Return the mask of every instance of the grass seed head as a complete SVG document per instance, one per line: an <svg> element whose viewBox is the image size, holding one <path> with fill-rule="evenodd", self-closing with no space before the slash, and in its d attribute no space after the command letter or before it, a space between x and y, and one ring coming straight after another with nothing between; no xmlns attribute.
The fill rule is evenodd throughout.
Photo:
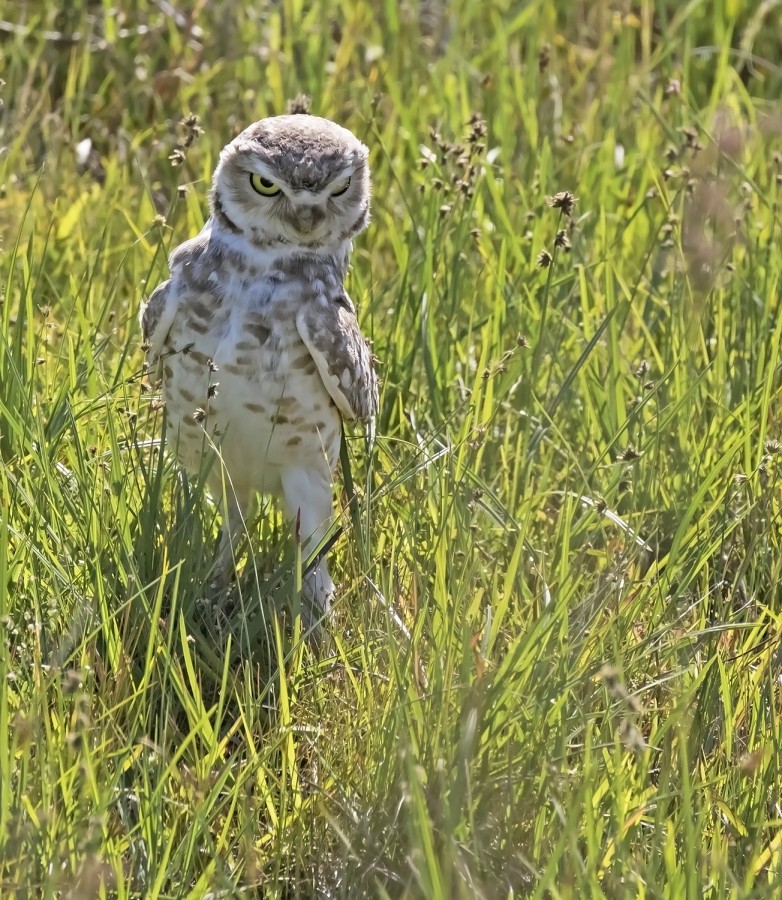
<svg viewBox="0 0 782 900"><path fill-rule="evenodd" d="M470 128L469 140L472 142L476 141L486 134L487 130L487 126L486 122L480 113L475 110L471 115L467 123Z"/></svg>
<svg viewBox="0 0 782 900"><path fill-rule="evenodd" d="M565 190L557 193L547 199L549 206L555 209L560 209L565 216L572 216L577 199L571 191Z"/></svg>
<svg viewBox="0 0 782 900"><path fill-rule="evenodd" d="M200 120L197 115L190 113L179 122L185 132L184 143L185 148L191 146L193 142L201 136L205 131L200 126Z"/></svg>
<svg viewBox="0 0 782 900"><path fill-rule="evenodd" d="M286 114L291 115L306 115L311 114L311 97L304 93L300 93L289 101L286 106Z"/></svg>
<svg viewBox="0 0 782 900"><path fill-rule="evenodd" d="M548 250L544 249L537 255L536 263L539 268L547 268L551 265L553 258L551 254Z"/></svg>
<svg viewBox="0 0 782 900"><path fill-rule="evenodd" d="M629 462L635 461L641 458L642 453L635 448L631 443L619 454L618 458L620 461Z"/></svg>

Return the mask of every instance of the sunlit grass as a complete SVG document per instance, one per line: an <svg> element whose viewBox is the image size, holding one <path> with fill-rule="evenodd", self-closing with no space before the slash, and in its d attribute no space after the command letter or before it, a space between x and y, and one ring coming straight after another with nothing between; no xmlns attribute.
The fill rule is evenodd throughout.
<svg viewBox="0 0 782 900"><path fill-rule="evenodd" d="M782 886L780 675L780 440L782 85L772 3L585 3L323 4L196 4L180 17L132 1L49 12L33 2L3 16L0 286L0 896L11 897L776 897ZM302 560L288 547L289 526L269 502L250 528L250 551L227 627L214 628L207 593L219 520L198 479L187 481L159 447L160 399L143 385L137 306L166 273L166 253L203 224L206 190L221 146L250 121L282 110L299 91L311 95L313 110L347 125L371 147L374 222L355 247L349 289L381 363L381 409L374 444L349 431L331 567L342 586L322 649L304 641L295 611ZM186 114L196 114L205 133L188 144ZM563 190L577 197L572 213L549 202Z"/></svg>

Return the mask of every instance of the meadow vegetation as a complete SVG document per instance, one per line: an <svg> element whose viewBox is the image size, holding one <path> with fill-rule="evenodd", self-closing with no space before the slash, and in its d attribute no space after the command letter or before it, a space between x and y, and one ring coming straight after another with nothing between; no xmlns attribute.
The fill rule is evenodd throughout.
<svg viewBox="0 0 782 900"><path fill-rule="evenodd" d="M68 5L19 2L2 6L0 146L0 895L5 898L399 897L420 898L769 898L782 895L780 493L782 446L781 312L782 80L779 3L742 0L527 0L281 2L89 0ZM137 312L144 293L167 276L166 253L202 227L211 173L221 147L251 121L283 110L300 93L369 144L374 178L373 225L357 242L348 286L381 364L381 407L374 443L348 429L331 566L341 586L327 644L315 648L302 639L295 592L304 560L289 548L289 525L270 502L249 529L249 551L231 620L217 629L204 601L220 522L200 482L185 480L158 443L163 411L155 387L144 382Z"/></svg>

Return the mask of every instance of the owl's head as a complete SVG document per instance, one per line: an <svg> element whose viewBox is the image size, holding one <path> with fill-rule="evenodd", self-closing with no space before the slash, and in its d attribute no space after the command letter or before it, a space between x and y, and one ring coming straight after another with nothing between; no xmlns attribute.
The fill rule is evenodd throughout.
<svg viewBox="0 0 782 900"><path fill-rule="evenodd" d="M348 130L324 118L298 114L266 118L251 125L223 149L214 175L211 197L212 214L222 228L239 233L259 247L281 244L336 250L365 228L369 219L370 185L366 146Z"/></svg>

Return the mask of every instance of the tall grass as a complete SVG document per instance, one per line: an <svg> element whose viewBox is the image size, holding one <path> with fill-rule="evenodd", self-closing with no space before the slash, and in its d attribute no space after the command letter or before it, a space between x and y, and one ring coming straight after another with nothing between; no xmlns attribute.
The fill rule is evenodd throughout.
<svg viewBox="0 0 782 900"><path fill-rule="evenodd" d="M25 2L4 11L0 276L0 895L10 898L393 897L776 897L782 887L780 672L780 420L782 115L777 3L567 2L273 3L111 4L104 0L53 11ZM248 528L247 560L225 620L214 622L208 587L219 521L199 479L186 480L160 446L160 400L144 383L136 312L144 293L166 276L166 253L202 225L209 178L221 146L250 121L279 111L302 90L316 111L348 125L371 147L374 223L355 249L349 287L383 368L376 440L348 432L331 565L341 586L327 643L311 647L295 614L303 560L273 503ZM549 202L563 190L577 197L572 212ZM182 121L199 116L200 137Z"/></svg>

